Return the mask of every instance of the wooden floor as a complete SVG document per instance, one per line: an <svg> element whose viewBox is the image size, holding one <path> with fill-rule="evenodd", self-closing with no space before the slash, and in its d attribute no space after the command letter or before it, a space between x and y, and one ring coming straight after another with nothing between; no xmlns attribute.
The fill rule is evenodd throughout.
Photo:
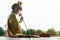
<svg viewBox="0 0 60 40"><path fill-rule="evenodd" d="M34 38L16 38L4 37L0 37L0 40L60 40L60 37L46 37Z"/></svg>

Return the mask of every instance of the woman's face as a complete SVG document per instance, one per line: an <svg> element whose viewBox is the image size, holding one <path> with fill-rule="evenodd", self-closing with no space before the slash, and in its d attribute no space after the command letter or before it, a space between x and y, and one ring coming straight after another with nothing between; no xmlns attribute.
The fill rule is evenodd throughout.
<svg viewBox="0 0 60 40"><path fill-rule="evenodd" d="M19 10L18 9L17 14L20 14L21 12L21 10Z"/></svg>
<svg viewBox="0 0 60 40"><path fill-rule="evenodd" d="M22 11L20 10L18 10L16 14L21 14Z"/></svg>

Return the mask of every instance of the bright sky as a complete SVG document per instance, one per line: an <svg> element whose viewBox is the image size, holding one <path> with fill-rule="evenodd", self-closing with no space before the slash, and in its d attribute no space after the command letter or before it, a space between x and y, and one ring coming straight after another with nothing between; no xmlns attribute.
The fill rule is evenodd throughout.
<svg viewBox="0 0 60 40"><path fill-rule="evenodd" d="M40 29L44 31L45 29L45 31L48 30L48 29L53 27L56 31L59 30L60 30L60 0L19 0L23 2L22 6L23 10L22 13L24 17L25 21L26 24L28 29L32 28L33 29L37 29L35 30ZM11 12L11 8L12 4L13 4L19 1L17 0L0 0L0 26L4 28L5 30L5 26L3 25L7 24L7 20L9 15ZM21 24L22 26L21 27L26 30L26 29L23 23Z"/></svg>

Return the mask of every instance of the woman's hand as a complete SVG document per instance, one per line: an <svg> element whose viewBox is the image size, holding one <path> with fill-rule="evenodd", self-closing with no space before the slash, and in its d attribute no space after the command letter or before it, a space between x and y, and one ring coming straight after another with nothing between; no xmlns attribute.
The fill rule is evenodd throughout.
<svg viewBox="0 0 60 40"><path fill-rule="evenodd" d="M20 13L19 16L22 16L22 13Z"/></svg>

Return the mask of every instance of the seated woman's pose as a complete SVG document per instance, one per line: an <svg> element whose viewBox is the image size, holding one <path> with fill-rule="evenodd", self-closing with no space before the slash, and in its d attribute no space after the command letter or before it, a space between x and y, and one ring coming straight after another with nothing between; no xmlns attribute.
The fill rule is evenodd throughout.
<svg viewBox="0 0 60 40"><path fill-rule="evenodd" d="M12 10L11 14L8 19L7 23L8 25L8 30L7 28L8 34L8 36L12 36L13 34L13 36L17 34L22 34L20 23L23 21L23 17L21 13L22 9L21 4L23 3L19 1L17 2L19 3L14 3L12 6Z"/></svg>

